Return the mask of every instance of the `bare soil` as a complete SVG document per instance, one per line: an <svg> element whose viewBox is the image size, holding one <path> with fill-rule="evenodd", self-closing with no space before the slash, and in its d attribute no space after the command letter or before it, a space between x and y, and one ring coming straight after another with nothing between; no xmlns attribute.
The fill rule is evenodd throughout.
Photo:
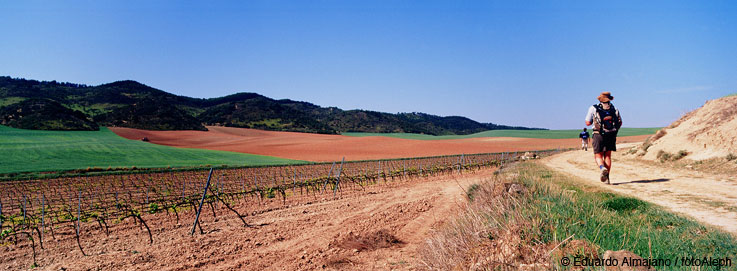
<svg viewBox="0 0 737 271"><path fill-rule="evenodd" d="M217 150L274 156L278 157L319 162L334 161L344 157L348 160L359 160L416 157L480 153L507 152L580 147L580 139L541 139L519 138L479 138L448 140L416 140L385 137L357 137L289 132L264 131L254 129L208 126L209 131L155 131L110 127L112 131L125 138L139 140L145 137L152 143L177 147ZM642 142L648 135L619 138L619 142Z"/></svg>
<svg viewBox="0 0 737 271"><path fill-rule="evenodd" d="M640 151L644 159L656 160L660 151L673 154L683 150L689 153L688 158L694 160L701 160L715 158L723 158L730 154L737 155L737 96L730 96L708 101L700 108L684 115L682 118L658 132L659 138L645 144L651 144L646 152Z"/></svg>
<svg viewBox="0 0 737 271"><path fill-rule="evenodd" d="M543 159L546 165L553 169L578 177L574 179L591 184L600 185L608 189L660 205L675 212L687 215L701 222L721 228L737 235L737 179L734 175L718 174L697 171L692 169L661 165L651 161L644 161L632 155L627 156L622 154L627 151L626 146L620 146L620 151L613 153L613 164L610 176L612 186L600 182L599 177L600 172L594 161L594 157L591 152L577 151L566 152Z"/></svg>
<svg viewBox="0 0 737 271"><path fill-rule="evenodd" d="M370 186L364 191L348 194L339 199L322 198L252 213L245 217L250 227L245 226L234 214L223 208L217 209L217 219L208 210L203 211L202 224L206 234L188 235L195 217L192 211L181 212L178 224L174 216L165 213L149 214L144 216L153 233L153 244L149 244L149 238L144 228L130 220L112 224L109 237L95 223L82 223L82 246L88 256L83 256L77 247L72 228L56 229L55 242L47 231L44 251L37 247L39 270L303 270L326 269L359 270L414 270L418 265L417 250L432 230L438 227L459 210L465 200L465 188L493 175L494 169L484 169L476 172L414 179ZM17 246L10 243L0 244L0 270L29 269L32 263L31 249L27 241ZM251 209L241 203L236 209Z"/></svg>

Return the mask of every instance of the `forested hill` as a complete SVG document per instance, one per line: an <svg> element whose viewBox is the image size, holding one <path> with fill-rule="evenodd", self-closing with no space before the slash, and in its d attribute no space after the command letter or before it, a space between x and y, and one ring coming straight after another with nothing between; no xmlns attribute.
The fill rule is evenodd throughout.
<svg viewBox="0 0 737 271"><path fill-rule="evenodd" d="M436 135L467 134L496 129L531 129L488 123L480 123L464 117L454 116L444 117L421 113L401 113L395 114L363 110L344 110L333 107L321 107L310 103L288 100L276 100L254 93L239 93L217 98L201 99L175 95L134 81L121 81L95 86L49 81L41 81L0 77L0 124L18 128L49 130L96 130L100 126L116 126L155 130L206 130L205 125L217 125L283 131L290 131L333 134L344 132L393 132L418 133Z"/></svg>

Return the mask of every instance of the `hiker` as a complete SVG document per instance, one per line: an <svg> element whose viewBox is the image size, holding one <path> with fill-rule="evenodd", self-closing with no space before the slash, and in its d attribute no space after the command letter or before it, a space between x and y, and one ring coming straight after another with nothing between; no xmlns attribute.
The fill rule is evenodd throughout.
<svg viewBox="0 0 737 271"><path fill-rule="evenodd" d="M587 128L583 128L583 133L582 131L579 135L579 139L580 137L582 141L582 150L588 151L587 150L590 136L589 132L587 132Z"/></svg>
<svg viewBox="0 0 737 271"><path fill-rule="evenodd" d="M585 120L587 126L593 125L593 129L592 145L594 150L595 160L601 171L600 180L610 185L609 176L611 169L611 152L616 150L616 139L617 133L622 124L622 120L619 112L612 104L613 97L610 92L602 92L597 98L600 103L591 106L588 110Z"/></svg>

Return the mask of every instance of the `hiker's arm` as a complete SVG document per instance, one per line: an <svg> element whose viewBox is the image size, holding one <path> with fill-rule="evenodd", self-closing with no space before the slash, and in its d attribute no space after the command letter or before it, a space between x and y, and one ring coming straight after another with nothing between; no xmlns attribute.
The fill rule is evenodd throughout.
<svg viewBox="0 0 737 271"><path fill-rule="evenodd" d="M585 122L586 126L591 126L593 121L593 115L596 111L594 107L592 105L588 110L585 118Z"/></svg>

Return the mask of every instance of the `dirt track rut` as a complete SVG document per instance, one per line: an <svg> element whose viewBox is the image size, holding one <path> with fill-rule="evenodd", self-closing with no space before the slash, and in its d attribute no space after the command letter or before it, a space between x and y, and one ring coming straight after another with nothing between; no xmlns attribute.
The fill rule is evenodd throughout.
<svg viewBox="0 0 737 271"><path fill-rule="evenodd" d="M591 184L600 185L608 189L627 195L633 196L665 207L675 212L684 214L704 223L718 227L737 235L737 178L730 176L721 176L699 172L685 168L681 169L667 168L640 161L630 156L625 158L620 151L613 154L613 167L610 176L612 185L603 184L599 180L599 169L595 164L592 152L576 151L565 152L545 159L542 162L552 169L578 177L574 179Z"/></svg>

